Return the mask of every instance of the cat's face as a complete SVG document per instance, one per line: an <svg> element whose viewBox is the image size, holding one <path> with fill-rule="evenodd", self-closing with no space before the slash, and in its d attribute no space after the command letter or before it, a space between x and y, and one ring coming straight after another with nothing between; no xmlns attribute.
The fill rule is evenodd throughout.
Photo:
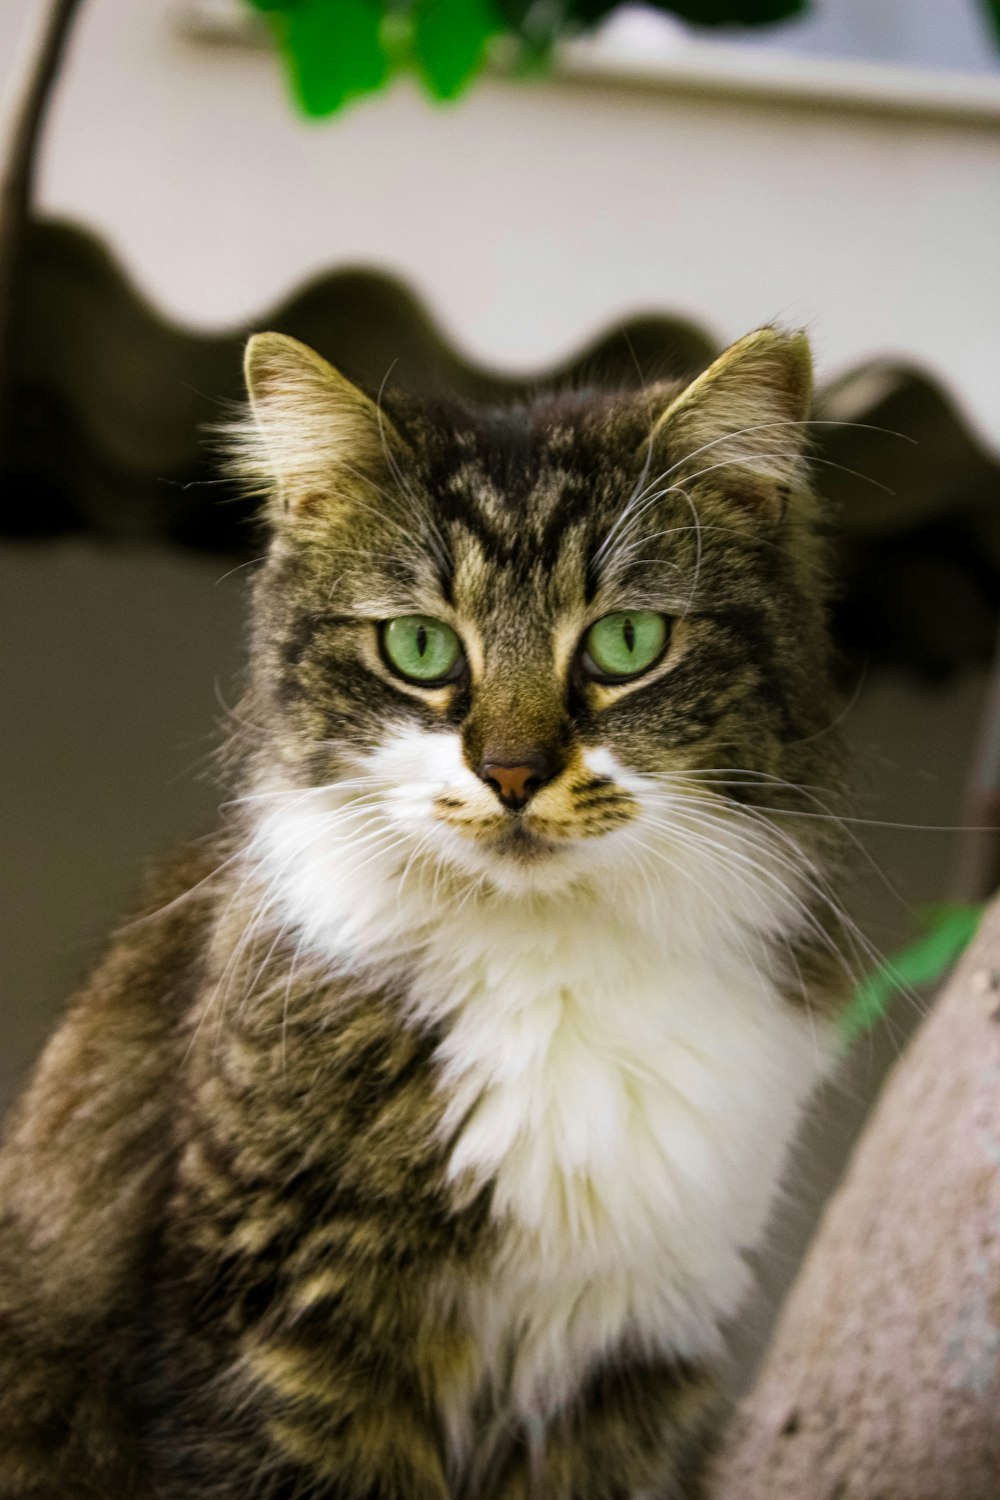
<svg viewBox="0 0 1000 1500"><path fill-rule="evenodd" d="M557 889L624 861L636 864L664 843L664 824L691 796L716 797L728 768L764 779L796 775L795 747L816 732L828 711L821 595L800 458L810 379L805 341L765 330L733 348L697 382L624 396L562 395L499 413L393 403L391 418L294 341L267 334L251 344L248 372L257 425L248 460L269 482L275 539L258 591L252 713L266 731L256 756L260 786L289 790L304 830L322 823L357 855L356 867L428 865L511 892Z"/></svg>

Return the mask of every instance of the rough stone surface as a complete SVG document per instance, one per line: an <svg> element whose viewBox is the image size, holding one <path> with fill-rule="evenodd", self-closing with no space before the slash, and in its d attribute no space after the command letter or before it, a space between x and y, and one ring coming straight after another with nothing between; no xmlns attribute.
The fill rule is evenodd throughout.
<svg viewBox="0 0 1000 1500"><path fill-rule="evenodd" d="M757 1381L735 1419L708 1488L713 1500L997 1500L1000 1495L1000 903L993 904L971 948L889 1080L826 1214L785 1307Z"/></svg>

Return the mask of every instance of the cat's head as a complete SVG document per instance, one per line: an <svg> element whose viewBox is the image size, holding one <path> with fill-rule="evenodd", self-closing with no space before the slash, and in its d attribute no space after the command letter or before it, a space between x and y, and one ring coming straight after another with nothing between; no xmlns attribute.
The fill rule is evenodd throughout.
<svg viewBox="0 0 1000 1500"><path fill-rule="evenodd" d="M660 383L632 393L563 392L493 411L399 397L373 402L301 343L274 333L253 338L246 357L253 418L240 450L244 474L265 489L273 539L256 588L253 681L246 717L259 729L250 757L263 817L272 794L299 819L303 839L327 837L359 880L431 867L446 881L476 879L502 892L555 891L671 845L667 823L698 799L754 798L754 786L801 779L804 751L830 717L821 569L803 457L811 365L805 337L765 328L738 342L692 383Z"/></svg>

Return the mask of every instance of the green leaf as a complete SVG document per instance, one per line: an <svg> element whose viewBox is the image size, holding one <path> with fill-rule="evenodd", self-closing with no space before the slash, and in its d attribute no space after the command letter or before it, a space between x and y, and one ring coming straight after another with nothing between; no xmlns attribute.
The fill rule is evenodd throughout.
<svg viewBox="0 0 1000 1500"><path fill-rule="evenodd" d="M492 0L415 0L412 19L412 48L417 67L433 96L443 100L457 97L482 67L489 41L505 28Z"/></svg>
<svg viewBox="0 0 1000 1500"><path fill-rule="evenodd" d="M984 910L982 905L943 904L927 908L922 914L924 932L916 942L884 963L862 983L840 1021L841 1037L848 1046L882 1017L895 994L908 987L931 984L941 979L974 937Z"/></svg>
<svg viewBox="0 0 1000 1500"><path fill-rule="evenodd" d="M315 117L329 116L352 98L379 89L388 75L388 63L381 44L382 7L378 0L274 0L250 0L259 9L264 10L276 35L297 102L306 114Z"/></svg>

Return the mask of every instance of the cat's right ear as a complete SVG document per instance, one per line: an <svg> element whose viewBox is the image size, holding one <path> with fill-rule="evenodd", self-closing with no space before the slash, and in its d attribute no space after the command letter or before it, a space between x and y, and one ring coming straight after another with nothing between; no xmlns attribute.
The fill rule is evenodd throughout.
<svg viewBox="0 0 1000 1500"><path fill-rule="evenodd" d="M390 450L404 447L393 426L377 405L313 350L290 336L271 332L253 335L247 346L243 367L253 420L236 433L234 466L238 475L269 495L276 522L331 512L349 502L352 494L377 486L391 461Z"/></svg>

